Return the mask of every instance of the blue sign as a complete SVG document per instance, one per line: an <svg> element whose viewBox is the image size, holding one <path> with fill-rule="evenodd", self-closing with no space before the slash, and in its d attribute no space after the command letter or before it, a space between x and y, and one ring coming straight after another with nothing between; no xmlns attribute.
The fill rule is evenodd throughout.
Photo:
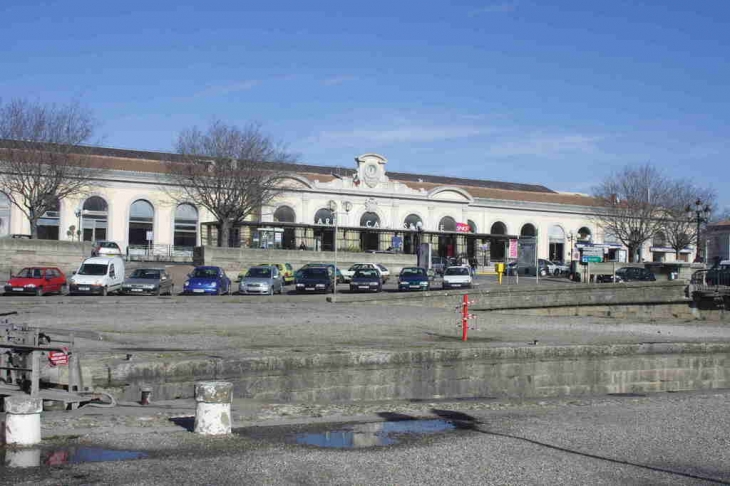
<svg viewBox="0 0 730 486"><path fill-rule="evenodd" d="M398 236L393 236L391 240L391 244L392 248L401 248L402 246L403 240L402 242L402 237Z"/></svg>

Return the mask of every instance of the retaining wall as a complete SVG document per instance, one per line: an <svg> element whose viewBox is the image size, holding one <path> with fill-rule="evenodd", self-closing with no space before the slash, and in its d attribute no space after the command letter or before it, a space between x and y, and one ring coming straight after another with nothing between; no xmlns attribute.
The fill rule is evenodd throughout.
<svg viewBox="0 0 730 486"><path fill-rule="evenodd" d="M16 272L27 266L54 266L59 268L68 275L78 268L83 259L90 257L91 247L91 242L79 242L48 240L39 240L4 238L0 238L0 279L7 279L11 273Z"/></svg>
<svg viewBox="0 0 730 486"><path fill-rule="evenodd" d="M275 263L290 263L296 269L308 263L317 262L333 262L334 252L328 252L304 250L276 250L241 248L223 248L208 246L195 248L194 264L199 265L211 265L220 266L230 275L258 264L270 262ZM344 269L355 263L363 262L368 263L380 263L389 269L392 275L398 273L404 266L416 266L416 256L412 255L377 253L360 253L339 251L337 257L339 268Z"/></svg>

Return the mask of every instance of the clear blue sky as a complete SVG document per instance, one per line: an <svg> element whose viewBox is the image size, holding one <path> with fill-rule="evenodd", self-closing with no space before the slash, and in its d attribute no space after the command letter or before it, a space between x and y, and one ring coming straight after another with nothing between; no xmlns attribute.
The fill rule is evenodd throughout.
<svg viewBox="0 0 730 486"><path fill-rule="evenodd" d="M3 0L0 4L0 97L62 102L76 99L89 106L100 121L101 145L168 152L179 129L219 118L232 123L261 122L267 131L288 143L306 163L353 166L353 157L368 151L386 155L391 170L546 184L556 190L587 192L602 177L625 164L651 162L673 177L686 177L717 189L722 206L730 206L730 27L730 2L725 0L587 1L583 0L397 1L168 1Z"/></svg>

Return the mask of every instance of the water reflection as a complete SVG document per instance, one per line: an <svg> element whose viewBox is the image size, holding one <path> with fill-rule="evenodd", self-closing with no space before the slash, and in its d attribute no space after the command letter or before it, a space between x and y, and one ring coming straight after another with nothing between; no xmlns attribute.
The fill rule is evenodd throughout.
<svg viewBox="0 0 730 486"><path fill-rule="evenodd" d="M96 447L78 446L71 446L60 448L12 448L0 449L0 457L5 456L0 463L0 467L17 468L24 468L44 466L48 467L89 462L98 462L132 460L148 457L148 454L143 452L106 449Z"/></svg>
<svg viewBox="0 0 730 486"><path fill-rule="evenodd" d="M309 432L296 435L294 441L299 444L303 444L326 448L362 448L393 445L398 443L405 437L410 436L434 434L452 430L456 428L453 422L437 419L431 420L405 420L360 424L356 424L345 426L338 430L319 432Z"/></svg>

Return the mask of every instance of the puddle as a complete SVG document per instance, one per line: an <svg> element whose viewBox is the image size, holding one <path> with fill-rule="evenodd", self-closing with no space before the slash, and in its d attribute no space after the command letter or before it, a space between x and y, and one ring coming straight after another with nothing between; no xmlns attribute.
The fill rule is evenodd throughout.
<svg viewBox="0 0 730 486"><path fill-rule="evenodd" d="M405 420L360 424L347 425L338 430L319 432L310 432L297 434L294 438L294 443L325 448L334 448L347 449L386 446L397 444L405 439L455 430L456 426L452 422L439 419L431 420Z"/></svg>
<svg viewBox="0 0 730 486"><path fill-rule="evenodd" d="M0 467L17 468L38 467L43 466L48 467L91 462L119 461L140 459L148 457L148 453L137 451L117 450L83 446L73 446L61 448L36 448L0 449Z"/></svg>

